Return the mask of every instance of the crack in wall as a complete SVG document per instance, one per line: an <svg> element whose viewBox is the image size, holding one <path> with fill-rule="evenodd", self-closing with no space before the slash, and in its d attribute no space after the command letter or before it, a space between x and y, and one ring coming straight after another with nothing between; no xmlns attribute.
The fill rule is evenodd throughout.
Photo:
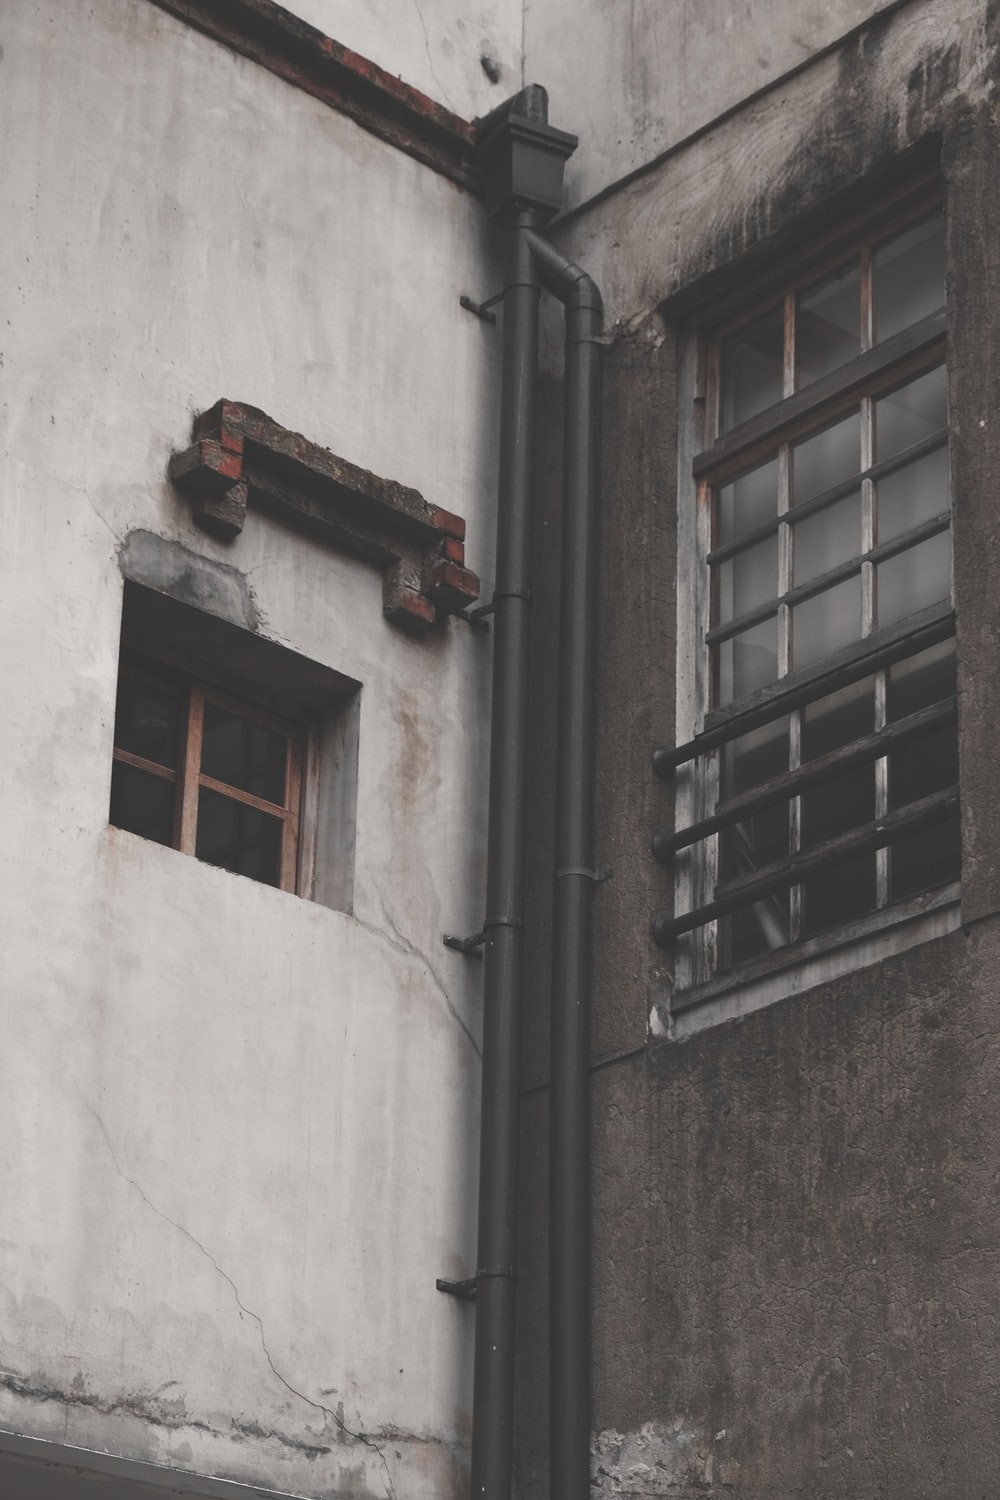
<svg viewBox="0 0 1000 1500"><path fill-rule="evenodd" d="M150 1199L139 1184L124 1171L113 1146L106 1126L100 1114L83 1094L77 1082L73 1079L74 1086L84 1106L98 1125L110 1157L121 1178L139 1195L145 1205L197 1248L230 1287L239 1310L257 1325L262 1352L274 1377L290 1394L329 1417L343 1435L369 1448L377 1454L385 1473L385 1486L388 1500L397 1500L394 1483L384 1451L369 1434L351 1429L337 1412L294 1387L276 1367L267 1343L262 1318L244 1303L235 1282L205 1246L186 1228L173 1219ZM265 1430L254 1428L253 1435L266 1435ZM189 1423L192 1427L205 1424ZM330 1451L319 1448L318 1452Z"/></svg>
<svg viewBox="0 0 1000 1500"><path fill-rule="evenodd" d="M425 967L444 1003L446 1009L465 1035L477 1058L482 1059L481 1048L475 1037L456 1008L445 985L427 955L406 938L388 912L380 892L376 890L380 910L388 931L359 917L355 911L351 918L364 930L383 941L395 951L415 959Z"/></svg>
<svg viewBox="0 0 1000 1500"><path fill-rule="evenodd" d="M445 103L454 111L455 107L451 99L438 76L435 69L429 39L427 27L419 0L414 0L414 4L423 34L425 51L427 56L430 73Z"/></svg>

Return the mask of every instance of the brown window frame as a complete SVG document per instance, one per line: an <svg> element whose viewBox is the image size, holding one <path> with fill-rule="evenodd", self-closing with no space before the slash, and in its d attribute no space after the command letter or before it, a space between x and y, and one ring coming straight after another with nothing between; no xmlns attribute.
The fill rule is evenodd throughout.
<svg viewBox="0 0 1000 1500"><path fill-rule="evenodd" d="M221 690L212 683L132 653L123 654L119 667L118 682L125 676L180 696L181 713L178 731L176 765L173 769L114 744L112 759L177 785L170 847L196 858L199 792L203 787L279 820L282 824L279 880L274 888L297 894L302 886L303 812L306 770L315 760L309 727ZM209 703L280 735L286 741L285 798L281 806L201 771L205 705Z"/></svg>
<svg viewBox="0 0 1000 1500"><path fill-rule="evenodd" d="M870 430L862 451L868 458L858 474L807 501L790 522L780 506L774 519L720 547L714 543L714 513L720 486L773 458L783 464L793 442L820 432L856 408L869 423L874 400L945 363L946 333L943 309L876 345L873 338L872 271L874 247L943 207L939 184L924 181L883 211L841 222L825 244L783 264L722 302L694 330L697 353L694 400L703 428L702 450L693 454L693 535L697 537L695 660L695 736L689 742L656 752L657 770L665 777L690 764L695 779L687 783L687 825L654 837L654 853L665 865L679 858L676 914L654 918L654 938L668 948L686 933L697 938L671 1007L675 1015L721 992L958 901L958 882L894 902L886 895L886 856L879 855L877 907L869 916L806 939L793 911L791 940L766 956L717 969L716 930L718 920L847 859L888 847L904 835L958 814L958 786L895 811L889 807L886 777L889 751L957 721L954 698L891 725L884 714L888 665L955 635L952 598L892 627L874 627L872 571L880 561L952 526L952 501L942 513L879 546L871 533L859 555L795 588L787 559L780 563L776 596L740 617L714 625L712 599L718 576L714 565L789 527L864 486L870 514L872 482L940 446L948 447L948 429L877 464L873 460ZM788 770L752 792L721 798L719 751L731 741L869 675L876 679L876 730L816 762L799 763L794 750ZM798 295L843 265L850 256L860 258L861 352L830 373L797 389L794 329ZM721 430L721 367L724 339L780 308L783 323L782 398L728 430ZM863 631L857 644L795 670L789 663L789 608L836 582L866 571ZM876 822L807 849L800 846L794 799L848 767L874 762L878 768ZM785 659L773 684L719 706L714 645L782 612L778 651ZM789 804L791 841L787 857L725 881L720 876L716 835L759 809Z"/></svg>

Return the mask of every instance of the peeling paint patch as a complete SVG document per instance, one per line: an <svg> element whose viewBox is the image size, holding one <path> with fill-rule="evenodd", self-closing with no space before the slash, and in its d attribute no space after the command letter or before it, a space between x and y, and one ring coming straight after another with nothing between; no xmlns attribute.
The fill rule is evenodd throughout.
<svg viewBox="0 0 1000 1500"><path fill-rule="evenodd" d="M713 1436L695 1430L681 1417L670 1424L645 1423L635 1432L623 1434L613 1429L602 1430L593 1440L591 1490L594 1500L617 1496L640 1500L644 1497L671 1497L676 1500L713 1490L723 1493L738 1483L740 1464L719 1451L727 1436L725 1428Z"/></svg>

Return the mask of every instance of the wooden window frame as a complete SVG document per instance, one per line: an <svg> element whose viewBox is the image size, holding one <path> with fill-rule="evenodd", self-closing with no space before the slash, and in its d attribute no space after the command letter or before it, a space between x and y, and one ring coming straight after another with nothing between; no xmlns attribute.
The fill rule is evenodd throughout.
<svg viewBox="0 0 1000 1500"><path fill-rule="evenodd" d="M119 667L119 683L125 676L179 696L181 706L175 769L114 745L112 759L177 785L171 847L196 858L199 794L202 789L214 791L282 822L278 889L295 894L300 891L304 840L302 833L304 796L307 769L315 763L315 752L307 726L225 692L207 681L129 653L123 655ZM286 742L285 797L281 806L202 772L205 704L211 704L280 735Z"/></svg>
<svg viewBox="0 0 1000 1500"><path fill-rule="evenodd" d="M877 562L951 526L951 508L879 547L868 523L860 555L795 588L786 562L775 598L743 616L713 627L711 614L715 564L835 503L842 494L862 489L870 513L873 481L948 442L948 429L876 465L871 450L871 414L876 398L945 363L945 313L936 313L879 344L873 343L872 270L874 247L943 207L939 184L924 181L884 210L839 224L827 241L732 294L692 331L688 368L695 415L702 428L701 452L682 445L680 484L692 494L692 513L678 549L683 574L685 557L697 556L693 577L678 593L679 610L694 603L693 630L679 621L679 711L681 733L686 722L691 741L656 753L661 775L679 774L676 831L654 838L654 853L675 868L675 916L654 918L654 938L676 952L671 1015L694 1009L718 994L796 967L830 950L869 939L894 924L910 923L946 907L957 912L958 882L892 903L888 895L888 846L912 825L956 814L958 789L892 813L887 800L887 752L957 718L955 700L893 728L888 739L885 708L887 663L917 652L919 640L944 640L955 633L951 602L888 630L873 627L872 580ZM801 852L795 803L804 788L844 768L841 751L826 757L826 766L801 768L792 727L789 770L753 795L720 800L720 747L740 734L826 696L832 669L848 680L875 675L875 733L844 748L855 764L876 762L876 822L828 844L842 864L852 843L857 852L877 850L877 909L865 918L806 939L800 909L788 945L721 971L717 969L716 922L751 892L794 887L790 876L817 863L814 850ZM712 517L719 487L774 457L785 469L792 442L822 430L856 408L868 430L860 473L806 502L788 521L787 473L781 475L776 519L724 546L714 546ZM798 295L855 256L861 259L861 347L858 355L826 376L796 390L794 323ZM780 306L784 312L782 399L727 431L720 431L722 341ZM789 607L837 581L861 573L864 634L857 646L790 673L787 657ZM779 676L773 684L743 699L717 707L712 645L775 615L779 618ZM719 881L717 833L758 804L770 807L786 799L790 808L790 857L742 878Z"/></svg>

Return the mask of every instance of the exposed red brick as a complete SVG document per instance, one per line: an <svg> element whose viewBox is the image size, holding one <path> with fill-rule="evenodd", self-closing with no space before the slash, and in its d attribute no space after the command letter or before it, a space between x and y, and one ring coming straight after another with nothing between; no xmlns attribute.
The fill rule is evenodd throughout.
<svg viewBox="0 0 1000 1500"><path fill-rule="evenodd" d="M194 445L170 457L169 478L189 497L196 522L216 537L233 542L243 529L249 505L267 510L273 517L381 568L383 575L383 608L387 619L408 629L426 629L478 598L480 581L464 565L465 521L442 508L431 506L418 491L360 468L301 435L285 428L257 408L224 398L193 420Z"/></svg>
<svg viewBox="0 0 1000 1500"><path fill-rule="evenodd" d="M465 519L436 506L432 512L432 524L448 535L463 541L465 537Z"/></svg>

